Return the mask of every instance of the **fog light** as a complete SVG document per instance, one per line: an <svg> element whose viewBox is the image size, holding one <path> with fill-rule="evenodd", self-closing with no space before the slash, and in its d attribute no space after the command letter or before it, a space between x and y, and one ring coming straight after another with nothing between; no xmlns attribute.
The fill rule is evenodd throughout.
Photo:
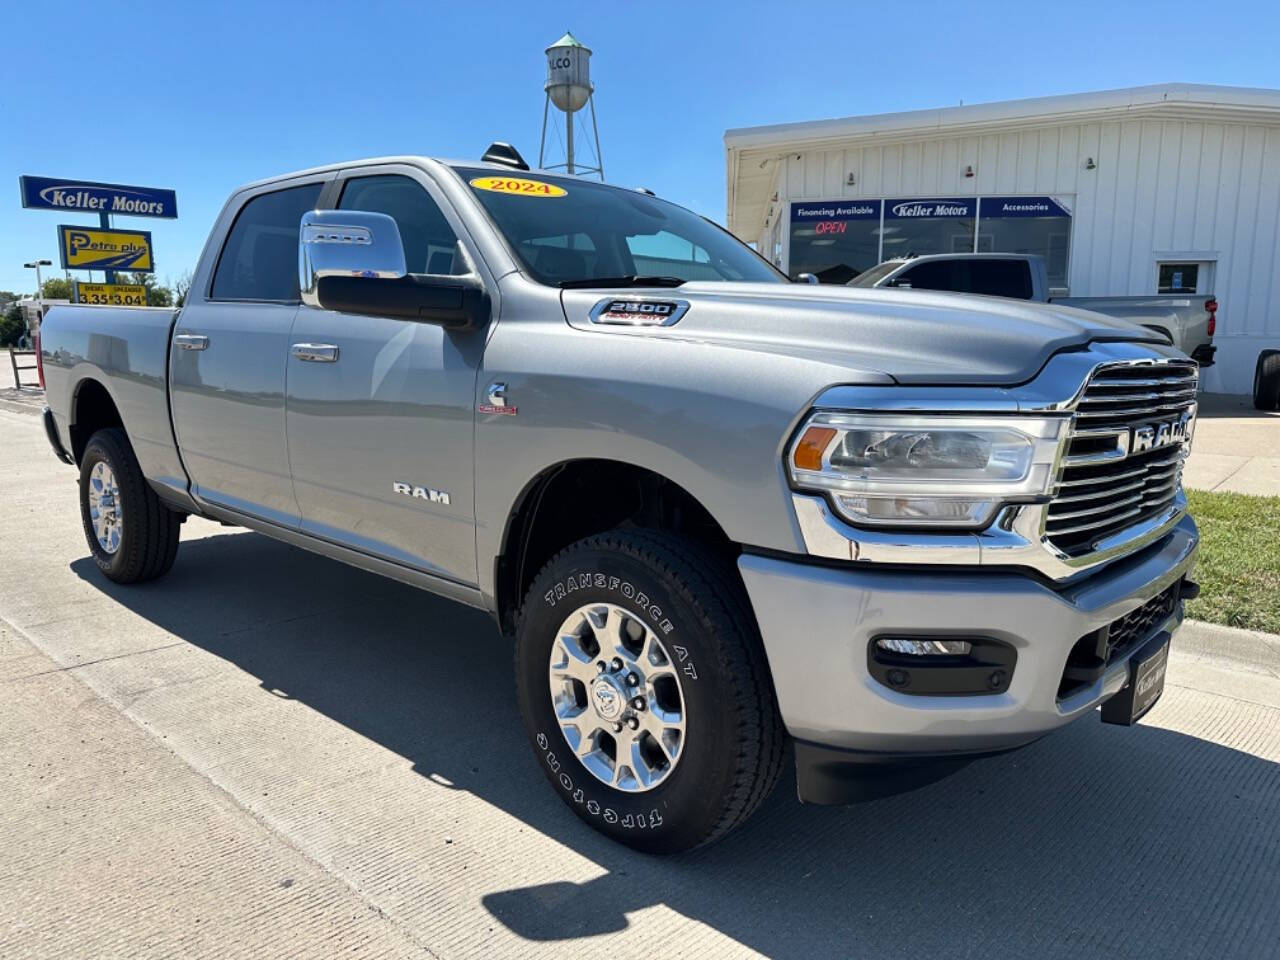
<svg viewBox="0 0 1280 960"><path fill-rule="evenodd" d="M893 653L915 656L967 656L972 648L971 643L963 640L917 639L885 637L877 640L876 645L879 649Z"/></svg>
<svg viewBox="0 0 1280 960"><path fill-rule="evenodd" d="M944 638L923 636L893 635L871 638L867 643L867 669L872 678L899 694L911 696L988 696L1006 692L1009 688L1017 659L1017 651L1011 644L994 638L978 636Z"/></svg>

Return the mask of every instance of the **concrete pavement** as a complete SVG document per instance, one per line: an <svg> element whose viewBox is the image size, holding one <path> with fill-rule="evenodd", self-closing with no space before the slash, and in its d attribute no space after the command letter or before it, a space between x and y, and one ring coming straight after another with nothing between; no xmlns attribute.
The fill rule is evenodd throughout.
<svg viewBox="0 0 1280 960"><path fill-rule="evenodd" d="M0 956L29 957L315 957L320 952L365 957L407 957L424 953L414 940L344 882L272 830L166 747L164 737L146 729L0 621L0 724L5 749L0 768L0 827L5 841L0 856Z"/></svg>
<svg viewBox="0 0 1280 960"><path fill-rule="evenodd" d="M1199 408L1192 453L1184 469L1183 479L1186 486L1197 489L1280 497L1280 412L1255 411L1249 398L1231 395L1202 394L1199 399Z"/></svg>
<svg viewBox="0 0 1280 960"><path fill-rule="evenodd" d="M431 955L444 958L591 955L630 957L1024 956L1271 957L1280 941L1280 818L1280 672L1262 656L1246 670L1210 641L1180 636L1165 697L1140 726L1122 730L1087 719L1023 751L977 763L950 779L904 796L848 808L800 807L790 775L753 820L718 846L675 858L647 858L603 840L565 810L541 776L516 716L508 648L484 615L246 532L189 521L175 570L155 585L123 588L102 579L86 552L76 507L75 472L53 460L34 415L0 408L0 782L0 957Z"/></svg>

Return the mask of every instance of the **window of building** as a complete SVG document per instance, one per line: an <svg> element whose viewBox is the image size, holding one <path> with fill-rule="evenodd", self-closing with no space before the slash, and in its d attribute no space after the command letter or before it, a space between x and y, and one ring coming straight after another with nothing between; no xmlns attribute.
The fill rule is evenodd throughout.
<svg viewBox="0 0 1280 960"><path fill-rule="evenodd" d="M933 254L973 252L977 204L974 198L935 198L914 200L885 200L882 259Z"/></svg>
<svg viewBox="0 0 1280 960"><path fill-rule="evenodd" d="M1049 197L983 197L980 202L979 240L978 250L985 252L1036 254L1045 258L1049 287L1066 288L1068 284L1068 257L1071 222L1070 212L1059 202Z"/></svg>
<svg viewBox="0 0 1280 960"><path fill-rule="evenodd" d="M799 202L791 205L790 270L793 278L802 273L814 274L822 283L843 284L880 262L879 239L881 201L845 201Z"/></svg>
<svg viewBox="0 0 1280 960"><path fill-rule="evenodd" d="M323 184L313 183L262 194L251 199L239 212L226 240L216 268L210 295L214 300L295 301L300 299L298 260L300 222L303 214L316 206Z"/></svg>
<svg viewBox="0 0 1280 960"><path fill-rule="evenodd" d="M1196 293L1199 279L1199 263L1162 263L1159 265L1158 294Z"/></svg>
<svg viewBox="0 0 1280 960"><path fill-rule="evenodd" d="M411 273L445 275L469 273L465 256L460 253L456 236L438 206L421 184L406 176L394 174L349 179L344 187L338 208L388 214L396 221L404 251L407 270Z"/></svg>

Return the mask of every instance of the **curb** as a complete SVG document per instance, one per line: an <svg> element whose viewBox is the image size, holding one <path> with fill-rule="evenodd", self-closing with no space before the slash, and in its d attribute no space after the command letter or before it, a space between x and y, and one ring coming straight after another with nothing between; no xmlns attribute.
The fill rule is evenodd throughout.
<svg viewBox="0 0 1280 960"><path fill-rule="evenodd" d="M1280 635L1242 629L1187 619L1175 635L1174 651L1204 659L1228 661L1231 665L1251 671L1280 677Z"/></svg>

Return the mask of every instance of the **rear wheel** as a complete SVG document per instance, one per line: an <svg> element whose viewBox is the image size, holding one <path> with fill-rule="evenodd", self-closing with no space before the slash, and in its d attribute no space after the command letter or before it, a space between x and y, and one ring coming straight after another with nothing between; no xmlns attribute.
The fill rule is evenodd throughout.
<svg viewBox="0 0 1280 960"><path fill-rule="evenodd" d="M179 544L182 515L165 507L145 480L123 429L111 428L99 431L90 438L81 462L80 503L86 540L97 564L106 576L119 583L133 583L153 579L166 573L173 565Z"/></svg>
<svg viewBox="0 0 1280 960"><path fill-rule="evenodd" d="M715 840L745 820L770 793L780 773L785 741L760 640L741 585L721 562L687 541L666 534L636 530L611 532L582 540L555 556L538 575L522 607L517 630L516 667L520 708L540 765L564 802L592 827L623 843L652 853L671 853Z"/></svg>
<svg viewBox="0 0 1280 960"><path fill-rule="evenodd" d="M1267 411L1276 410L1280 405L1280 351L1265 351L1259 356L1255 371L1253 395L1255 409Z"/></svg>

